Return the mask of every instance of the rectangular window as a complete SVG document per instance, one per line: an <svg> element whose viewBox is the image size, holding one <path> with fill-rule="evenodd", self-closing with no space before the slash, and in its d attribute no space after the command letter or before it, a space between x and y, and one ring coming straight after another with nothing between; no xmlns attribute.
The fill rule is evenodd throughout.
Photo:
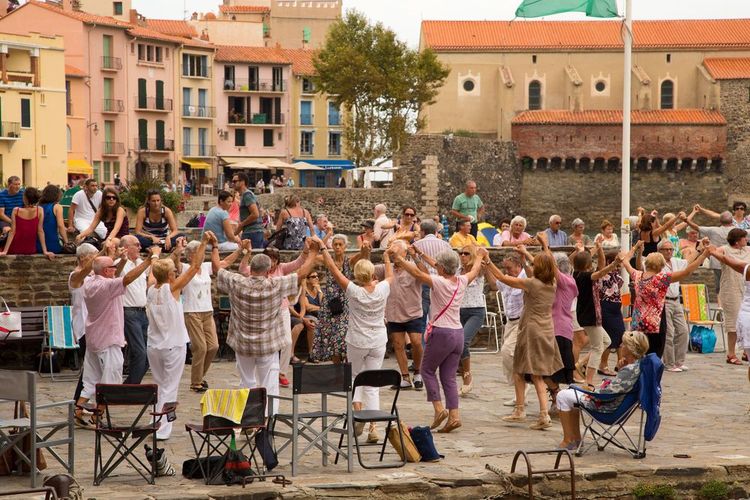
<svg viewBox="0 0 750 500"><path fill-rule="evenodd" d="M113 2L113 13L116 17L117 16L123 15L123 3L120 1L115 1L117 2Z"/></svg>
<svg viewBox="0 0 750 500"><path fill-rule="evenodd" d="M94 161L93 164L93 178L98 181L101 179L101 161Z"/></svg>
<svg viewBox="0 0 750 500"><path fill-rule="evenodd" d="M313 121L312 106L312 101L300 101L300 125L312 125Z"/></svg>
<svg viewBox="0 0 750 500"><path fill-rule="evenodd" d="M145 119L138 119L138 146L139 150L148 150L148 121Z"/></svg>
<svg viewBox="0 0 750 500"><path fill-rule="evenodd" d="M310 93L314 92L314 86L312 80L309 78L303 78L302 81L302 92L305 93Z"/></svg>
<svg viewBox="0 0 750 500"><path fill-rule="evenodd" d="M235 146L244 146L246 145L245 136L245 129L235 129Z"/></svg>
<svg viewBox="0 0 750 500"><path fill-rule="evenodd" d="M111 182L111 165L110 161L103 161L103 174L102 181L105 182Z"/></svg>
<svg viewBox="0 0 750 500"><path fill-rule="evenodd" d="M329 132L328 151L329 156L336 156L341 155L341 132Z"/></svg>
<svg viewBox="0 0 750 500"><path fill-rule="evenodd" d="M337 126L341 125L339 108L334 102L330 101L328 103L328 122L329 126Z"/></svg>
<svg viewBox="0 0 750 500"><path fill-rule="evenodd" d="M162 62L163 60L163 48L156 45L155 50L155 61L158 62Z"/></svg>
<svg viewBox="0 0 750 500"><path fill-rule="evenodd" d="M224 90L235 90L235 66L224 66Z"/></svg>
<svg viewBox="0 0 750 500"><path fill-rule="evenodd" d="M31 99L21 99L21 128L31 128Z"/></svg>
<svg viewBox="0 0 750 500"><path fill-rule="evenodd" d="M183 54L183 67L182 72L183 76L204 77L208 77L208 61L207 56L194 55L188 54Z"/></svg>
<svg viewBox="0 0 750 500"><path fill-rule="evenodd" d="M142 61L146 60L146 46L143 44L138 43L138 61Z"/></svg>
<svg viewBox="0 0 750 500"><path fill-rule="evenodd" d="M165 132L165 121L161 120L156 120L156 150L161 151L166 151Z"/></svg>
<svg viewBox="0 0 750 500"><path fill-rule="evenodd" d="M259 76L259 68L256 66L248 66L248 80L249 90L256 91L260 89Z"/></svg>
<svg viewBox="0 0 750 500"><path fill-rule="evenodd" d="M266 147L273 147L274 145L274 133L273 129L264 129L263 132L263 146Z"/></svg>
<svg viewBox="0 0 750 500"><path fill-rule="evenodd" d="M66 88L66 115L71 117L72 113L72 105L71 88L71 84L70 80L66 80L65 84Z"/></svg>
<svg viewBox="0 0 750 500"><path fill-rule="evenodd" d="M191 135L192 133L191 128L185 127L183 129L183 155L187 156L191 156Z"/></svg>
<svg viewBox="0 0 750 500"><path fill-rule="evenodd" d="M208 128L198 128L198 156L209 156L208 147Z"/></svg>
<svg viewBox="0 0 750 500"><path fill-rule="evenodd" d="M284 91L283 80L283 67L272 67L272 79L273 91L278 92Z"/></svg>
<svg viewBox="0 0 750 500"><path fill-rule="evenodd" d="M313 155L313 132L309 131L301 131L300 150L300 155Z"/></svg>
<svg viewBox="0 0 750 500"><path fill-rule="evenodd" d="M154 56L153 52L154 46L150 45L146 45L146 60L150 62L154 62Z"/></svg>

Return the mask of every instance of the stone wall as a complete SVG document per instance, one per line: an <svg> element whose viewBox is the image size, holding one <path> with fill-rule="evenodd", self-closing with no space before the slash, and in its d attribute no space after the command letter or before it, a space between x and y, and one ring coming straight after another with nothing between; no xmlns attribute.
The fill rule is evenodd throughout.
<svg viewBox="0 0 750 500"><path fill-rule="evenodd" d="M721 111L727 120L728 125L727 142L727 165L725 169L730 203L736 200L750 201L750 171L747 167L750 163L750 102L748 102L748 80L722 80L720 84L721 94Z"/></svg>
<svg viewBox="0 0 750 500"><path fill-rule="evenodd" d="M309 210L314 218L316 214L325 213L333 223L336 230L348 233L359 233L362 229L360 224L363 220L373 218L373 207L379 203L384 203L388 208L388 215L394 217L399 214L402 206L415 204L415 193L410 187L404 188L363 189L355 188L290 188L278 189L272 194L264 194L259 196L259 201L264 208L278 210L284 207L283 198L292 193L300 197L303 206Z"/></svg>

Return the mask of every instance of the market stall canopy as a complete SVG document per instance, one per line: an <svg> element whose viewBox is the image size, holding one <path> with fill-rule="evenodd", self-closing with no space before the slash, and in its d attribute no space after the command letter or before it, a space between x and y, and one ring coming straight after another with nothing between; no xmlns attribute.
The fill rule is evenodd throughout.
<svg viewBox="0 0 750 500"><path fill-rule="evenodd" d="M235 169L263 170L270 170L269 167L252 159L246 158L238 158L223 158L227 163L230 168Z"/></svg>
<svg viewBox="0 0 750 500"><path fill-rule="evenodd" d="M269 159L267 160L262 160L262 163L271 168L282 169L289 169L294 167L290 164L278 159Z"/></svg>
<svg viewBox="0 0 750 500"><path fill-rule="evenodd" d="M86 160L78 159L72 159L67 161L68 174L77 174L91 176L93 175L93 168Z"/></svg>

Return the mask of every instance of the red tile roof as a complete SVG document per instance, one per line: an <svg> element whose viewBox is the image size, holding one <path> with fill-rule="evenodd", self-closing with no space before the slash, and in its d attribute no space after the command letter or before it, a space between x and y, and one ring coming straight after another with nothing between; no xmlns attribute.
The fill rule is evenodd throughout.
<svg viewBox="0 0 750 500"><path fill-rule="evenodd" d="M516 21L422 21L422 42L436 51L477 52L540 50L622 50L623 45L620 32L621 21ZM750 19L726 19L722 20L675 20L633 21L634 49L750 49Z"/></svg>
<svg viewBox="0 0 750 500"><path fill-rule="evenodd" d="M704 59L703 64L713 78L718 80L729 79L746 79L750 78L750 58L708 58Z"/></svg>
<svg viewBox="0 0 750 500"><path fill-rule="evenodd" d="M193 47L213 49L213 45L207 42L197 39L192 39L175 36L164 34L154 30L139 26L133 26L128 30L128 34L137 38L154 40L176 44L185 45Z"/></svg>
<svg viewBox="0 0 750 500"><path fill-rule="evenodd" d="M146 27L152 30L168 35L188 38L197 37L198 35L194 27L190 25L187 21L166 19L146 19Z"/></svg>
<svg viewBox="0 0 750 500"><path fill-rule="evenodd" d="M270 12L270 8L266 6L237 5L232 6L228 5L221 5L219 8L220 12L224 14L235 14L240 13L244 14L251 13L259 13L264 14Z"/></svg>
<svg viewBox="0 0 750 500"><path fill-rule="evenodd" d="M304 49L280 49L282 54L290 60L292 64L292 70L294 74L308 76L316 73L313 63L314 50Z"/></svg>
<svg viewBox="0 0 750 500"><path fill-rule="evenodd" d="M277 48L263 47L237 46L217 45L217 52L215 58L216 61L225 62L240 62L257 63L280 64L290 65L293 62L283 53L282 49Z"/></svg>
<svg viewBox="0 0 750 500"><path fill-rule="evenodd" d="M588 110L579 112L564 110L534 110L522 112L512 119L512 125L622 125L622 110ZM726 125L726 120L720 112L714 110L698 109L681 109L663 110L636 110L631 113L632 125Z"/></svg>
<svg viewBox="0 0 750 500"><path fill-rule="evenodd" d="M82 22L88 24L93 24L114 27L127 28L131 26L131 24L114 18L109 16L101 16L84 12L64 10L60 7L51 4L40 2L36 0L30 0L21 7L22 8L28 5L33 5L53 11L65 16ZM11 12L8 16L20 10L19 8Z"/></svg>
<svg viewBox="0 0 750 500"><path fill-rule="evenodd" d="M66 64L65 67L65 75L67 76L78 77L84 77L88 76L87 73L80 69L74 66Z"/></svg>

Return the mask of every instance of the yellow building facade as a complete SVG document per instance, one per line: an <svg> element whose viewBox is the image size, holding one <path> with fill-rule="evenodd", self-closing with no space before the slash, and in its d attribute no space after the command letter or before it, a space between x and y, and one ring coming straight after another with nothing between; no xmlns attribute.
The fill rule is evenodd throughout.
<svg viewBox="0 0 750 500"><path fill-rule="evenodd" d="M48 182L65 186L67 182L67 171L65 62L62 37L35 34L15 35L0 33L0 177L3 183L11 176L19 176L25 186L44 186Z"/></svg>

